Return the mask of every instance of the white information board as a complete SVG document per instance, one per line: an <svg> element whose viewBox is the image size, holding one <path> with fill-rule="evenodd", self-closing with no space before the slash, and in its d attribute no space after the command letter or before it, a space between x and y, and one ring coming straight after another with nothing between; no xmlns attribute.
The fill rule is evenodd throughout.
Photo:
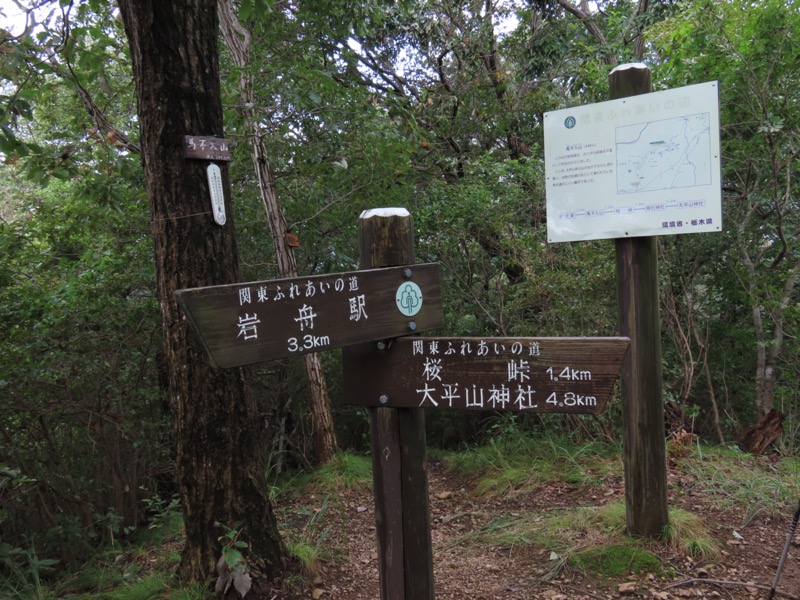
<svg viewBox="0 0 800 600"><path fill-rule="evenodd" d="M554 242L721 231L722 226L718 86L717 81L545 113L544 128L548 240Z"/></svg>

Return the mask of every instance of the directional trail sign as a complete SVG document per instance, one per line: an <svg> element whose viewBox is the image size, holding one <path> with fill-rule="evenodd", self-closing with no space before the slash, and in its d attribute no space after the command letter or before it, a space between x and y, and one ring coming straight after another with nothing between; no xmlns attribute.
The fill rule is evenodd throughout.
<svg viewBox="0 0 800 600"><path fill-rule="evenodd" d="M416 407L532 412L599 414L611 395L630 338L623 337L593 338L440 338L406 337L376 344L362 344L343 349L344 403L367 406Z"/></svg>
<svg viewBox="0 0 800 600"><path fill-rule="evenodd" d="M315 276L178 290L175 294L191 325L209 354L212 364L218 367L232 367L429 330L442 325L441 277L438 265L431 263Z"/></svg>

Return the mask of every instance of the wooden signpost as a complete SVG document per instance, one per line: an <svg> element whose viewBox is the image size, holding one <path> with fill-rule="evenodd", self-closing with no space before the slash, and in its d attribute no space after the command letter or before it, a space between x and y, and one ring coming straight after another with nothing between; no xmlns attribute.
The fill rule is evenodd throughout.
<svg viewBox="0 0 800 600"><path fill-rule="evenodd" d="M571 413L596 414L601 412L611 395L629 339L624 337L596 338L427 338L399 338L391 341L348 347L343 350L343 387L345 402L358 405L415 408L486 410L524 412Z"/></svg>
<svg viewBox="0 0 800 600"><path fill-rule="evenodd" d="M662 356L661 349L661 324L659 312L658 273L658 252L656 239L651 236L626 238L616 238L615 243L620 332L631 338L631 351L626 356L622 368L623 427L623 457L626 503L626 531L631 535L640 535L655 538L662 536L669 522L667 490L666 446L664 431ZM650 70L643 65L625 69L616 69L609 75L610 97L615 99L650 93L652 89Z"/></svg>
<svg viewBox="0 0 800 600"><path fill-rule="evenodd" d="M335 274L179 290L174 294L216 367L232 367L335 348L367 341L425 331L442 325L441 278L438 264L422 264L386 269L377 269Z"/></svg>
<svg viewBox="0 0 800 600"><path fill-rule="evenodd" d="M596 414L605 408L630 341L627 337L595 338L494 338L402 337L442 326L441 276L437 264L414 264L413 220L405 209L382 209L364 212L359 221L362 271L181 290L175 296L216 367L233 367L342 346L344 403L367 407L370 416L381 600L433 600L434 593L424 418L424 408Z"/></svg>
<svg viewBox="0 0 800 600"><path fill-rule="evenodd" d="M545 160L548 240L554 242L614 238L615 243L620 334L632 340L622 365L623 454L627 534L662 537L668 524L666 447L663 414L663 387L657 236L722 231L722 200L720 166L718 83L710 82L652 93L651 70L641 62L616 66L609 75L609 101L548 112L544 115Z"/></svg>

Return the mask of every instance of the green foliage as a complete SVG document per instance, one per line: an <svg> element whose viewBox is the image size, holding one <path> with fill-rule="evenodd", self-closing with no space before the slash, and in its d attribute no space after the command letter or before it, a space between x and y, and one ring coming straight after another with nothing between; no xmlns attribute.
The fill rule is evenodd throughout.
<svg viewBox="0 0 800 600"><path fill-rule="evenodd" d="M160 572L140 577L131 577L113 580L102 575L102 585L97 579L92 583L87 582L86 590L96 587L96 591L73 593L70 597L88 600L89 598L103 600L201 600L212 597L202 585L195 583L179 584L174 574L167 572ZM79 589L74 586L63 589Z"/></svg>
<svg viewBox="0 0 800 600"><path fill-rule="evenodd" d="M28 483L14 486L6 496L2 526L10 541L29 534L40 551L67 559L78 558L100 541L139 524L137 501L142 486L151 487L166 457L166 423L157 376L155 335L158 331L158 310L153 291L152 272L145 220L135 215L140 205L131 194L134 188L122 179L111 180L106 188L96 185L106 175L93 174L74 182L54 182L47 188L25 196L25 185L13 197L12 219L0 226L0 248L6 259L0 269L0 316L6 341L0 350L0 378L7 403L2 424L6 437L6 460L10 468L26 476ZM144 471L136 464L143 459L150 463Z"/></svg>
<svg viewBox="0 0 800 600"><path fill-rule="evenodd" d="M169 473L165 401L158 379L158 308L154 292L149 231L137 162L117 138L135 127L128 60L120 23L111 16L111 3L96 1L55 9L26 36L1 40L4 59L0 71L5 94L0 100L0 155L6 164L0 171L3 194L0 227L0 321L5 340L0 353L0 385L7 403L1 425L6 442L2 459L29 481L4 491L0 522L5 539L68 562L86 557L98 544L124 536L140 524L139 499L157 491L157 478ZM87 111L88 103L115 129L103 131Z"/></svg>
<svg viewBox="0 0 800 600"><path fill-rule="evenodd" d="M59 561L51 559L40 559L34 551L15 547L3 541L0 545L0 591L4 597L11 599L49 598L44 581L47 576L53 573Z"/></svg>
<svg viewBox="0 0 800 600"><path fill-rule="evenodd" d="M221 554L217 564L218 577L215 586L215 592L223 597L227 595L231 587L242 597L246 596L252 586L252 579L244 553L249 547L247 543L239 539L240 531L228 527L220 523L215 524L222 527L226 532L217 539L222 543Z"/></svg>
<svg viewBox="0 0 800 600"><path fill-rule="evenodd" d="M147 511L149 524L147 529L159 529L166 525L168 526L176 520L176 517L180 517L180 501L177 495L173 495L168 501L157 497L143 499L142 503Z"/></svg>
<svg viewBox="0 0 800 600"><path fill-rule="evenodd" d="M196 583L179 583L174 572L181 559L174 550L182 532L181 528L175 529L174 525L166 522L158 527L144 531L147 535L136 535L125 541L94 550L93 554L80 564L60 565L56 572L53 561L36 559L30 551L12 550L11 554L19 568L16 572L10 569L8 557L3 555L5 546L0 547L1 568L0 595L4 598L63 598L121 600L148 598L166 600L198 600L209 597L208 590Z"/></svg>
<svg viewBox="0 0 800 600"><path fill-rule="evenodd" d="M139 580L127 583L111 591L98 593L96 597L103 600L147 600L157 598L166 598L175 584L173 578L165 574L158 574L145 577Z"/></svg>
<svg viewBox="0 0 800 600"><path fill-rule="evenodd" d="M792 174L800 133L800 118L792 100L800 71L797 50L800 16L794 6L777 0L718 2L701 0L681 3L676 14L647 31L653 52L654 78L659 87L672 87L709 80L719 80L721 110L725 235L715 237L699 249L694 242L685 245L674 268L690 271L693 263L702 265L693 286L713 291L718 314L701 314L708 322L713 379L728 381L727 391L735 413L750 422L755 408L762 414L774 405L775 399L791 397L795 387L792 378L779 377L774 383L768 375L778 368L794 372L798 320L793 317L797 299L796 283L798 230L797 183ZM781 409L792 415L797 414L796 401L782 402ZM741 372L755 364L759 382L753 386L754 373ZM720 338L729 341L721 348L712 342Z"/></svg>

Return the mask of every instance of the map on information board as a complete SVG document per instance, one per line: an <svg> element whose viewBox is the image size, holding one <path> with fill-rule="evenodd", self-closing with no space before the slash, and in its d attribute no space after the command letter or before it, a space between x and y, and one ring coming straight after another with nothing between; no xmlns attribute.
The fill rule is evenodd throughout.
<svg viewBox="0 0 800 600"><path fill-rule="evenodd" d="M548 237L550 242L721 231L721 197L718 94L716 81L682 88L545 113L545 155Z"/></svg>
<svg viewBox="0 0 800 600"><path fill-rule="evenodd" d="M635 193L709 185L712 179L711 174L710 116L708 112L695 115L635 124L616 128L617 194Z"/></svg>

